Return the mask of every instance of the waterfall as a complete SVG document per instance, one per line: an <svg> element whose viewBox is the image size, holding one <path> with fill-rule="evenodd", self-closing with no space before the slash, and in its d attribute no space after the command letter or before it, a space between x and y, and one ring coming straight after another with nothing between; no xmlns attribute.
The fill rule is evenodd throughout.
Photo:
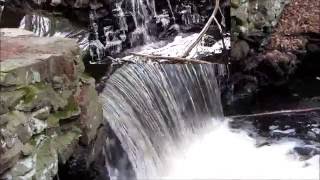
<svg viewBox="0 0 320 180"><path fill-rule="evenodd" d="M19 28L31 31L36 35L42 37L63 37L72 38L76 39L79 46L82 50L87 50L89 45L88 38L88 31L84 28L75 25L71 23L68 19L61 17L56 17L52 15L32 14L33 13L29 14L26 14L23 18L20 23Z"/></svg>
<svg viewBox="0 0 320 180"><path fill-rule="evenodd" d="M146 0L146 4L144 1L145 0L131 0L132 11L132 15L136 28L132 35L131 45L133 45L133 43L139 40L142 34L143 40L141 41L145 42L150 41L150 37L147 32L147 25L149 21L150 21L152 17L155 17L156 13L155 4L154 0Z"/></svg>
<svg viewBox="0 0 320 180"><path fill-rule="evenodd" d="M172 6L170 0L167 0L167 3L171 14L174 21L175 21L175 17Z"/></svg>
<svg viewBox="0 0 320 180"><path fill-rule="evenodd" d="M103 104L104 116L119 139L131 162L136 173L137 179L162 177L168 170L168 164L172 156L180 152L184 142L200 134L211 124L213 116L217 118L222 117L222 109L220 101L220 96L216 79L216 65L180 65L138 64L126 65L115 72L110 78L106 84L105 89L101 95L101 99Z"/></svg>

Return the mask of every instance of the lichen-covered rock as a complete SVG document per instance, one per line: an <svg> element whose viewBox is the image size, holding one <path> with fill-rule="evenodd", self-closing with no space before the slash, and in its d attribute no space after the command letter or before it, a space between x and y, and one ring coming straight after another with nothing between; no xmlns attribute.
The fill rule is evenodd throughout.
<svg viewBox="0 0 320 180"><path fill-rule="evenodd" d="M22 159L18 161L15 165L11 170L10 177L11 175L12 179L23 180L31 180L33 175L35 174L35 168L34 170L36 163L36 157L34 156L29 156L27 157Z"/></svg>
<svg viewBox="0 0 320 180"><path fill-rule="evenodd" d="M24 95L25 97L25 92L21 90L17 90L15 91L1 92L0 97L0 115L8 112L16 105L17 105L22 98Z"/></svg>
<svg viewBox="0 0 320 180"><path fill-rule="evenodd" d="M45 107L44 107L40 109L37 111L33 112L32 116L37 119L41 120L45 120L49 117L51 108L47 106Z"/></svg>
<svg viewBox="0 0 320 180"><path fill-rule="evenodd" d="M11 139L11 142L5 142L1 136L0 141L1 144L0 149L0 174L4 173L4 172L10 168L19 160L21 153L22 147L23 149L23 144L20 142L18 138L15 138ZM12 144L9 144L10 143Z"/></svg>
<svg viewBox="0 0 320 180"><path fill-rule="evenodd" d="M52 179L57 175L58 167L58 163L64 164L73 154L79 146L80 140L83 147L92 148L94 147L98 129L101 125L102 121L102 108L98 101L98 95L95 89L95 80L83 74L84 66L80 58L79 49L74 40L59 38L41 38L33 36L30 32L14 29L1 29L1 40L0 81L1 91L0 108L0 179L48 180ZM101 149L95 147L97 151Z"/></svg>
<svg viewBox="0 0 320 180"><path fill-rule="evenodd" d="M34 179L40 179L38 180L47 179L53 179L57 173L58 169L58 155L56 149L54 149L54 145L50 139L44 139L42 143L39 146L36 151L36 159L35 172Z"/></svg>
<svg viewBox="0 0 320 180"><path fill-rule="evenodd" d="M5 140L4 141L6 145L10 147L10 142L14 142L15 140L13 139L19 138L19 141L25 142L29 140L32 136L33 134L31 129L29 125L29 116L21 112L17 111L13 111L8 113L1 116L1 118L5 119L7 121L6 125L0 127L0 137Z"/></svg>
<svg viewBox="0 0 320 180"><path fill-rule="evenodd" d="M48 180L52 179L57 175L58 167L58 163L64 164L79 146L81 136L82 140L81 143L83 147L93 148L98 129L102 122L102 108L98 101L98 96L95 90L95 83L93 79L83 75L84 68L77 45L74 40L59 38L41 38L33 36L30 32L14 29L1 29L1 47L0 52L1 56L0 65L0 92L1 96L0 101L0 179Z"/></svg>
<svg viewBox="0 0 320 180"><path fill-rule="evenodd" d="M0 63L1 67L0 84L2 86L26 85L44 81L51 82L54 75L62 75L64 74L72 81L76 80L77 74L75 67L74 60L79 49L75 41L71 39L55 38L41 38L30 36L26 36L30 33L27 31L23 31L25 35L15 36L6 36L9 33L3 33L1 37L1 59ZM10 31L16 31L14 28ZM6 32L11 30L5 29Z"/></svg>
<svg viewBox="0 0 320 180"><path fill-rule="evenodd" d="M233 25L232 29L233 33L237 33L252 34L263 34L266 29L274 27L277 23L279 19L281 13L286 4L290 2L290 0L231 0L232 7L231 11L231 15L233 20Z"/></svg>
<svg viewBox="0 0 320 180"><path fill-rule="evenodd" d="M55 138L54 141L55 147L57 150L59 157L60 162L63 164L68 160L73 153L75 149L75 148L78 144L79 138L81 135L81 130L79 129L73 128L73 130L63 133L62 133Z"/></svg>
<svg viewBox="0 0 320 180"><path fill-rule="evenodd" d="M38 84L34 85L29 85L22 88L21 89L25 91L25 95L23 100L16 106L16 109L22 111L27 112L31 112L32 110L36 110L40 109L44 107L51 107L55 110L57 110L66 106L67 105L67 101L60 93L59 95L56 91L55 92L51 86L43 84Z"/></svg>

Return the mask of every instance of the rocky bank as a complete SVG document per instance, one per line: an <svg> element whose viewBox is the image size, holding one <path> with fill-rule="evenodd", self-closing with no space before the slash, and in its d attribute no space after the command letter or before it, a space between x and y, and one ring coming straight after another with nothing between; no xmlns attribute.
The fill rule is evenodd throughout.
<svg viewBox="0 0 320 180"><path fill-rule="evenodd" d="M49 37L51 38L37 37L31 32L19 29L1 29L0 92L0 179L52 179L57 175L59 167L64 164L72 157L80 156L84 161L83 167L87 169L101 152L102 145L96 145L104 132L102 122L102 110L95 87L95 80L85 74L80 52L77 43L72 39Z"/></svg>
<svg viewBox="0 0 320 180"><path fill-rule="evenodd" d="M231 47L230 76L226 90L223 98L226 106L226 112L231 108L230 114L245 113L252 113L256 107L262 108L261 103L270 106L266 109L286 109L310 106L303 102L301 106L299 101L308 101L316 106L319 106L319 95L315 92L320 90L319 81L319 72L320 38L319 9L320 5L319 1L311 0L306 1L300 0L232 0L231 5L232 42ZM236 107L246 107L240 109Z"/></svg>

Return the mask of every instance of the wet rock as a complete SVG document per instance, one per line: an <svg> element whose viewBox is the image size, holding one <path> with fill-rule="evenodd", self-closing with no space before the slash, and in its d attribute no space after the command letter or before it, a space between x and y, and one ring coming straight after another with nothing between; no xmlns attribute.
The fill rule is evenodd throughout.
<svg viewBox="0 0 320 180"><path fill-rule="evenodd" d="M93 87L92 85L84 84L83 84L76 96L76 100L80 106L81 111L80 118L80 125L84 134L83 135L80 139L80 141L84 144L88 145L96 136L98 127L100 127L101 126L103 117L102 116L102 108L101 104L97 101L92 101L92 99L98 99L98 95L96 91ZM94 82L93 79L91 80L87 82Z"/></svg>
<svg viewBox="0 0 320 180"><path fill-rule="evenodd" d="M26 31L11 29L6 29L5 33L10 35L5 36L1 36L1 57L0 84L1 88L0 141L0 179L52 179L56 176L58 169L58 163L63 164L70 158L79 145L79 138L82 137L86 140L82 144L87 143L87 148L93 148L96 141L98 130L102 122L102 108L99 104L97 92L95 90L95 81L90 77L83 75L84 67L79 53L79 49L74 41L61 38L43 38L35 37ZM3 45L3 41L7 44Z"/></svg>
<svg viewBox="0 0 320 180"><path fill-rule="evenodd" d="M17 137L19 138L19 141L24 142L28 141L32 136L32 130L30 129L29 122L29 117L23 113L18 111L12 111L14 112L10 112L2 116L2 118L7 119L7 123L6 125L1 127L1 132L0 137L1 137L7 142L7 146L14 142Z"/></svg>
<svg viewBox="0 0 320 180"><path fill-rule="evenodd" d="M59 160L61 164L64 164L71 156L74 152L75 149L78 144L79 138L81 135L81 130L79 129L75 129L72 131L67 132L59 135L54 139L54 145L57 150L59 156Z"/></svg>
<svg viewBox="0 0 320 180"><path fill-rule="evenodd" d="M32 154L34 152L35 148L34 146L29 143L25 143L27 144L24 144L22 151L22 153L24 156L28 156Z"/></svg>
<svg viewBox="0 0 320 180"><path fill-rule="evenodd" d="M1 142L0 151L0 174L4 173L7 170L11 167L17 162L20 157L21 151L23 147L23 144L16 138L12 139L13 143L12 145L8 145L9 142L4 142L1 136L1 139L0 144ZM1 132L2 134L2 131Z"/></svg>
<svg viewBox="0 0 320 180"><path fill-rule="evenodd" d="M279 19L281 13L286 4L290 1L286 0L262 0L246 1L232 0L231 3L232 7L231 11L231 15L240 21L231 28L234 30L238 30L232 33L244 33L248 35L251 34L263 34L264 28L269 27L274 27L277 23Z"/></svg>
<svg viewBox="0 0 320 180"><path fill-rule="evenodd" d="M53 177L57 174L58 168L58 155L56 151L53 147L54 147L52 143L49 139L45 140L39 145L37 152L36 150L36 163L35 170L36 172L34 176L35 179L53 179Z"/></svg>
<svg viewBox="0 0 320 180"><path fill-rule="evenodd" d="M59 38L39 38L31 36L27 36L30 31L24 31L24 36L19 36L11 37L4 34L1 38L1 50L2 58L0 63L1 67L0 85L3 86L26 85L43 81L49 81L54 75L65 74L70 80L74 80L76 73L73 60L74 55L73 54L78 51L78 48L75 41ZM16 31L14 28L10 31Z"/></svg>
<svg viewBox="0 0 320 180"><path fill-rule="evenodd" d="M250 48L247 42L243 40L240 40L236 41L231 43L233 43L232 45L231 54L230 54L232 59L238 61L247 57L248 53L249 55Z"/></svg>
<svg viewBox="0 0 320 180"><path fill-rule="evenodd" d="M12 178L13 179L32 179L32 177L35 173L34 168L35 168L36 160L34 156L30 156L23 159L19 160L11 170L10 176L11 174Z"/></svg>
<svg viewBox="0 0 320 180"><path fill-rule="evenodd" d="M50 115L50 107L47 106L47 107L42 108L32 114L33 117L40 120L46 120Z"/></svg>
<svg viewBox="0 0 320 180"><path fill-rule="evenodd" d="M101 127L98 131L97 138L92 141L88 146L78 146L72 155L65 164L59 166L59 177L62 179L104 179L109 178L105 169L105 159L100 157L105 157L104 151L103 151L105 143L105 139L107 135L105 127Z"/></svg>
<svg viewBox="0 0 320 180"><path fill-rule="evenodd" d="M317 154L320 154L320 151L317 149L313 147L309 147L305 146L306 147L294 147L293 151L295 152L304 159L308 159L312 157Z"/></svg>
<svg viewBox="0 0 320 180"><path fill-rule="evenodd" d="M63 77L59 76L54 76L53 78L53 82L52 83L53 87L55 90L62 89L64 86L64 81Z"/></svg>
<svg viewBox="0 0 320 180"><path fill-rule="evenodd" d="M17 105L22 98L25 94L25 92L21 90L17 90L17 91L6 92L2 92L0 96L0 114L4 114L10 111L11 108L12 110L14 106Z"/></svg>

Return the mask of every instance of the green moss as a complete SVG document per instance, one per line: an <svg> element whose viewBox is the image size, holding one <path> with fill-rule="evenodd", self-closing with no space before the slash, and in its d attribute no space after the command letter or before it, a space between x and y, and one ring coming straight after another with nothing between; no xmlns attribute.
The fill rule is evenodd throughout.
<svg viewBox="0 0 320 180"><path fill-rule="evenodd" d="M81 78L88 80L93 78L87 73L85 72L81 74Z"/></svg>
<svg viewBox="0 0 320 180"><path fill-rule="evenodd" d="M75 103L75 99L71 96L68 100L68 104L64 108L62 111L59 111L54 114L54 118L55 117L59 119L66 119L76 114L81 113L78 111L80 111L78 106L76 102Z"/></svg>
<svg viewBox="0 0 320 180"><path fill-rule="evenodd" d="M54 142L54 147L57 151L59 156L59 160L63 163L65 163L69 158L72 154L74 150L74 148L78 143L81 133L80 129L78 130L73 130L63 133L60 134L56 137L55 138L53 142Z"/></svg>
<svg viewBox="0 0 320 180"><path fill-rule="evenodd" d="M54 115L50 115L47 120L48 127L50 128L59 127L59 120L61 120Z"/></svg>
<svg viewBox="0 0 320 180"><path fill-rule="evenodd" d="M31 86L28 86L21 89L25 92L25 96L23 98L24 103L28 103L30 102L35 98L38 91L35 87Z"/></svg>
<svg viewBox="0 0 320 180"><path fill-rule="evenodd" d="M19 87L19 89L24 91L25 93L24 97L23 98L24 103L29 103L33 101L36 97L37 94L42 90L46 89L48 87L43 83L36 83L36 84L25 86Z"/></svg>
<svg viewBox="0 0 320 180"><path fill-rule="evenodd" d="M58 156L57 151L53 148L53 144L52 140L48 139L45 139L40 145L37 150L36 161L36 170L35 179L51 179L57 174L58 168Z"/></svg>

